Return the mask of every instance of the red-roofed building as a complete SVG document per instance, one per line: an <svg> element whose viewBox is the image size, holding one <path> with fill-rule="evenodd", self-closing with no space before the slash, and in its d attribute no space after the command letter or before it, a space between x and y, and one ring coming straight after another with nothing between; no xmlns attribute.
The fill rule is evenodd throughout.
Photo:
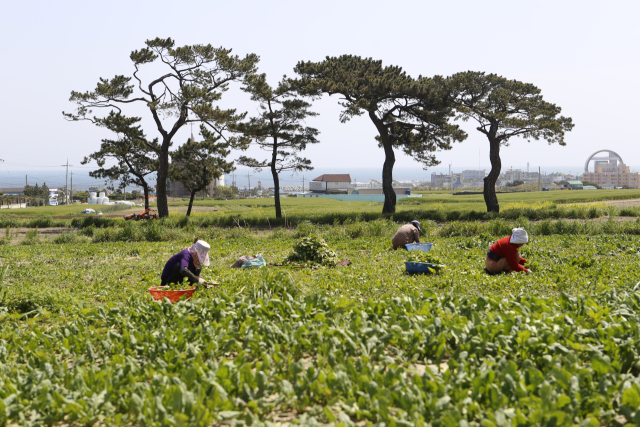
<svg viewBox="0 0 640 427"><path fill-rule="evenodd" d="M313 192L325 192L334 190L335 191L347 191L352 188L350 174L324 174L309 182L309 190Z"/></svg>

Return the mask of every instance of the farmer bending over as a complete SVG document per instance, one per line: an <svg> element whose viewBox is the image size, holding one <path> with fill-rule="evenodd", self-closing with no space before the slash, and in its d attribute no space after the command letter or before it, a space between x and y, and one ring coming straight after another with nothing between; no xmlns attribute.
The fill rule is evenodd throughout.
<svg viewBox="0 0 640 427"><path fill-rule="evenodd" d="M528 242L528 236L526 231L522 228L513 228L512 235L500 239L492 245L488 251L485 263L485 271L490 274L494 274L503 272L510 273L513 271L530 273L532 271L522 266L527 262L519 253L519 248Z"/></svg>
<svg viewBox="0 0 640 427"><path fill-rule="evenodd" d="M207 242L196 238L193 245L172 256L166 263L161 276L161 287L173 283L182 283L185 277L186 277L190 285L196 283L200 285L209 284L200 275L203 266L209 266L210 264L208 253L210 246Z"/></svg>
<svg viewBox="0 0 640 427"><path fill-rule="evenodd" d="M413 220L411 223L403 225L399 228L397 232L392 239L393 250L400 248L406 249L406 245L415 242L420 244L419 234L421 230L420 228L420 224L417 220Z"/></svg>

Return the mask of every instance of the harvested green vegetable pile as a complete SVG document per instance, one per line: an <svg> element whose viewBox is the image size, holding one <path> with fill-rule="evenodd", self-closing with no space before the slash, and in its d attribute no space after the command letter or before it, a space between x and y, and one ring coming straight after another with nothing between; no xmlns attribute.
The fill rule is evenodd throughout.
<svg viewBox="0 0 640 427"><path fill-rule="evenodd" d="M159 285L157 288L158 291L169 291L188 290L195 286L195 285L190 284L188 280L185 280L181 283L171 283L167 285L160 287Z"/></svg>
<svg viewBox="0 0 640 427"><path fill-rule="evenodd" d="M323 238L315 236L301 238L293 247L294 252L287 257L285 262L293 264L332 266L337 265L339 261L336 253L329 248L326 242Z"/></svg>
<svg viewBox="0 0 640 427"><path fill-rule="evenodd" d="M277 286L255 288L249 296L221 295L213 300L167 304L135 299L120 307L99 307L65 319L46 314L43 324L5 320L0 323L0 394L9 420L20 425L83 424L154 425L210 425L219 422L252 425L296 419L301 423L385 423L390 426L609 425L640 420L640 294L618 295L611 290L586 299L563 295L550 299L528 296L498 299L479 297L440 297L428 292L402 298L369 299L365 303L336 301L317 294L293 298L286 290L295 287L284 275L267 279Z"/></svg>
<svg viewBox="0 0 640 427"><path fill-rule="evenodd" d="M407 261L414 262L418 262L436 264L444 264L443 260L438 256L432 252L414 251L410 251L407 257Z"/></svg>

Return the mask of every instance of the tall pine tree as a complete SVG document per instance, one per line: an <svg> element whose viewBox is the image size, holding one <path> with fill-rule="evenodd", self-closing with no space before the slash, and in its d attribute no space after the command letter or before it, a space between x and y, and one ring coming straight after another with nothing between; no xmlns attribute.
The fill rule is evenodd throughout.
<svg viewBox="0 0 640 427"><path fill-rule="evenodd" d="M301 99L295 97L296 93L292 88L290 82L285 77L274 89L267 83L265 74L247 76L243 90L251 94L251 99L259 104L260 114L246 122L239 123L232 128L255 142L262 149L269 153L269 158L260 160L243 156L237 162L241 164L256 169L269 168L273 178L275 193L274 197L276 218L281 218L280 189L279 174L284 171L299 171L312 170L311 161L297 154L306 149L307 144L314 144L319 142L315 137L320 133L315 128L304 126L304 119L319 115L309 110L311 104Z"/></svg>
<svg viewBox="0 0 640 427"><path fill-rule="evenodd" d="M392 184L396 148L401 150L427 167L439 163L435 157L435 150L450 150L452 142L466 139L466 133L448 121L454 115L448 91L441 77L413 79L397 66L383 66L382 61L348 55L338 57L328 57L322 62L299 62L293 70L301 76L292 83L301 94L319 97L324 93L341 95L340 105L344 107L340 119L343 123L356 116L367 115L377 129L378 135L375 139L386 155L382 170L382 185L385 198L383 213L394 213L396 208L396 196Z"/></svg>

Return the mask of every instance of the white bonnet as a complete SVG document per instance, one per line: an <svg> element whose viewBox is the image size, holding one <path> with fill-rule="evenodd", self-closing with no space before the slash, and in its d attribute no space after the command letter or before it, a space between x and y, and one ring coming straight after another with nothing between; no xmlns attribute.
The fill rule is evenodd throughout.
<svg viewBox="0 0 640 427"><path fill-rule="evenodd" d="M528 235L524 228L516 228L512 229L512 235L510 241L510 243L515 244L523 244L528 243Z"/></svg>

